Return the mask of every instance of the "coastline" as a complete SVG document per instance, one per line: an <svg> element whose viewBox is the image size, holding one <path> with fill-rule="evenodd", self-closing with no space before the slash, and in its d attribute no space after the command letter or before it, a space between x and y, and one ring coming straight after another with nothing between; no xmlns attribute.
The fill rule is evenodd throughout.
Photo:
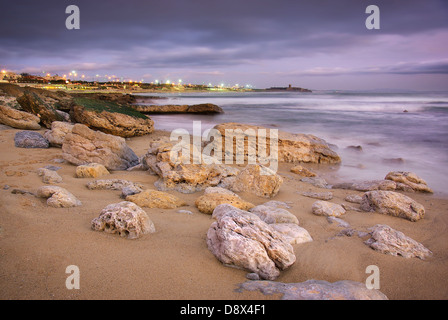
<svg viewBox="0 0 448 320"><path fill-rule="evenodd" d="M96 232L90 229L90 222L107 204L120 202L119 191L103 190L89 191L85 186L91 179L74 178L75 165L53 161L62 158L62 149L22 149L14 147L14 134L20 130L4 128L0 132L0 148L2 155L0 162L0 228L0 245L2 252L0 263L2 292L0 299L125 299L212 300L279 299L280 295L265 295L257 291L236 292L238 285L246 281L246 271L222 265L208 249L205 240L207 231L214 219L209 215L199 212L193 203L203 193L184 194L174 191L168 191L186 202L188 206L175 209L144 209L156 227L156 232L135 240L127 240L114 235ZM364 282L368 275L365 271L368 265L377 265L381 273L381 291L390 299L448 299L448 273L448 214L448 196L402 192L425 206L426 218L416 222L374 213L349 211L342 217L355 229L364 231L376 224L387 224L423 244L433 252L433 256L425 260L382 254L367 247L359 236L339 236L342 228L328 222L326 218L311 213L311 206L317 200L303 196L302 192L321 192L330 191L334 194L333 202L342 204L348 194L362 194L362 192L339 189L322 189L300 181L300 177L289 171L293 164L280 164L278 173L285 180L275 200L291 203L290 210L299 220L302 227L308 230L313 238L312 242L293 246L297 259L296 263L282 273L276 281L285 283L300 282L312 279L329 281L350 280ZM65 209L48 207L43 200L29 194L12 194L13 188L34 192L43 184L36 170L47 165L56 165L62 167L58 172L63 178L62 187L66 187L82 201L82 207ZM147 188L153 188L157 177L145 171L115 171L107 178L119 178L141 183ZM149 135L127 139L127 144L139 157L146 153L149 140L168 135L167 131L157 130ZM78 265L81 273L81 290L67 290L65 286L66 275L65 268L69 265ZM257 205L269 201L241 191L240 197ZM321 169L303 164L319 174ZM193 214L179 213L178 209L190 210Z"/></svg>

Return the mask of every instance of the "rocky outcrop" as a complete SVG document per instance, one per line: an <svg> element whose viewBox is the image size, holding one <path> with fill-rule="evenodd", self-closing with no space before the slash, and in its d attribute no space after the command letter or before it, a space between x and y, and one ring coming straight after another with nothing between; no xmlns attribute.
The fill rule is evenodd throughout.
<svg viewBox="0 0 448 320"><path fill-rule="evenodd" d="M78 200L75 196L65 189L61 187L55 186L42 186L37 191L37 196L43 198L47 198L47 205L52 207L59 208L65 208L74 207L82 205L81 201Z"/></svg>
<svg viewBox="0 0 448 320"><path fill-rule="evenodd" d="M197 199L196 198L195 204L200 212L208 214L212 214L215 208L219 205L224 204L228 204L239 209L248 210L254 207L254 204L248 202L240 198L238 195L234 194L219 192L208 192L203 195Z"/></svg>
<svg viewBox="0 0 448 320"><path fill-rule="evenodd" d="M422 205L405 195L392 191L369 191L364 194L360 206L361 209L368 212L375 211L379 213L402 218L407 219L414 222L424 218L425 213L425 209Z"/></svg>
<svg viewBox="0 0 448 320"><path fill-rule="evenodd" d="M173 195L168 193L149 189L133 195L126 196L126 200L134 203L141 207L154 208L168 209L172 209L187 205L184 201Z"/></svg>
<svg viewBox="0 0 448 320"><path fill-rule="evenodd" d="M320 200L315 202L312 206L312 213L316 215L325 216L329 216L338 217L345 214L347 212L346 211L341 205L326 201L325 201Z"/></svg>
<svg viewBox="0 0 448 320"><path fill-rule="evenodd" d="M315 136L306 134L296 134L280 131L278 131L278 161L282 163L293 163L297 162L316 163L339 163L341 160L337 153L330 149L326 141ZM237 155L242 155L246 161L249 155L249 150L257 150L256 142L259 136L266 140L266 144L260 142L260 146L266 148L266 156L262 155L258 151L257 156L261 163L277 158L275 154L270 155L271 138L268 128L263 127L237 123L223 123L214 127L215 130L219 131L222 137L222 144L223 156L227 153L231 154L236 159ZM237 148L237 139L233 139L232 133L244 140L244 149ZM233 140L233 146L232 150L226 150L225 145L226 137Z"/></svg>
<svg viewBox="0 0 448 320"><path fill-rule="evenodd" d="M267 295L276 294L282 294L282 300L388 300L387 296L377 289L368 289L364 283L347 280L339 281L332 283L322 280L309 280L299 283L285 283L270 281L248 281L240 285L240 291L241 289L252 291L258 290Z"/></svg>
<svg viewBox="0 0 448 320"><path fill-rule="evenodd" d="M24 111L37 115L40 119L40 121L45 127L50 128L53 121L64 121L63 116L58 113L56 108L52 105L45 102L43 97L36 93L31 91L25 90L22 96L18 97L17 101L20 105Z"/></svg>
<svg viewBox="0 0 448 320"><path fill-rule="evenodd" d="M103 165L109 170L125 170L138 164L140 160L127 145L124 138L118 137L89 129L87 126L80 124L75 124L71 133L67 134L62 146L63 158L67 161L77 166L92 163L98 163Z"/></svg>
<svg viewBox="0 0 448 320"><path fill-rule="evenodd" d="M401 190L411 192L416 192L433 193L432 189L427 185L427 182L412 172L396 171L392 172L389 172L384 179L394 181L397 185L397 190Z"/></svg>
<svg viewBox="0 0 448 320"><path fill-rule="evenodd" d="M207 233L207 246L217 259L226 265L235 266L256 273L263 279L274 280L280 275L280 271L285 269L292 265L296 259L293 248L285 237L263 221L257 216L246 211L240 210L227 204L223 204L215 208L213 215L217 220L210 227Z"/></svg>
<svg viewBox="0 0 448 320"><path fill-rule="evenodd" d="M219 106L209 103L204 104L190 105L132 105L131 107L135 110L142 113L154 114L165 113L187 113L206 114L223 113L223 110Z"/></svg>
<svg viewBox="0 0 448 320"><path fill-rule="evenodd" d="M57 147L61 148L63 144L66 135L72 131L74 124L68 123L69 122L54 121L51 125L51 130L47 130L44 134L43 136L47 139L52 147Z"/></svg>
<svg viewBox="0 0 448 320"><path fill-rule="evenodd" d="M416 257L422 259L429 257L433 253L421 244L405 235L401 232L394 229L386 225L381 225L379 224L369 229L371 238L365 241L365 244L377 251L395 256L399 255L406 258Z"/></svg>
<svg viewBox="0 0 448 320"><path fill-rule="evenodd" d="M0 104L0 124L4 124L13 128L25 130L38 130L42 127L39 125L40 119L39 117L33 114L15 109L5 105Z"/></svg>
<svg viewBox="0 0 448 320"><path fill-rule="evenodd" d="M43 137L39 132L31 131L21 131L16 133L14 138L15 146L21 148L49 148L49 144L48 140Z"/></svg>
<svg viewBox="0 0 448 320"><path fill-rule="evenodd" d="M135 239L141 237L142 235L155 232L155 226L143 209L131 202L123 201L123 202L107 205L101 212L99 216L91 221L91 228L96 231L102 231L113 234L118 234L122 237L129 239Z"/></svg>
<svg viewBox="0 0 448 320"><path fill-rule="evenodd" d="M79 178L95 178L106 175L110 174L106 167L101 164L95 163L91 163L89 164L77 166L75 173L76 177Z"/></svg>
<svg viewBox="0 0 448 320"><path fill-rule="evenodd" d="M88 109L83 106L75 105L73 108L73 117L76 122L81 123L95 130L99 130L105 133L126 138L145 135L152 133L154 130L154 122L149 118L142 115L142 117L136 117L127 114L116 112L110 112L105 110L99 111Z"/></svg>
<svg viewBox="0 0 448 320"><path fill-rule="evenodd" d="M256 164L249 164L237 174L233 183L231 186L232 191L239 192L245 191L256 195L260 197L271 198L277 195L283 182L282 178L272 170L266 167Z"/></svg>

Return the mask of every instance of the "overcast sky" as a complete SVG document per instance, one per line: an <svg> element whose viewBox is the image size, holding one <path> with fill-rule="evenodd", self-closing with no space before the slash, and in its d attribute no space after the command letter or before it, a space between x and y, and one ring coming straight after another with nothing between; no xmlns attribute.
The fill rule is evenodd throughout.
<svg viewBox="0 0 448 320"><path fill-rule="evenodd" d="M73 69L90 79L108 74L144 82L169 80L177 82L181 78L183 83L199 83L252 85L258 88L293 85L313 89L380 89L384 88L430 90L448 90L448 0L268 0L149 0L145 1L129 0L85 1L71 0L9 1L3 0L0 5L0 68L18 72L67 74ZM77 5L80 10L80 30L68 30L65 26L67 5ZM380 30L368 30L364 24L367 18L366 7L373 4L380 8Z"/></svg>

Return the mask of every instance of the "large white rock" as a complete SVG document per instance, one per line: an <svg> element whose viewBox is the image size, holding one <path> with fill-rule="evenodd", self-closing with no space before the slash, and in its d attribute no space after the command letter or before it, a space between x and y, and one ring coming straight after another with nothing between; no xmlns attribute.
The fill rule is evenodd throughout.
<svg viewBox="0 0 448 320"><path fill-rule="evenodd" d="M65 189L61 187L55 186L42 186L37 191L37 197L47 198L47 204L52 207L61 208L74 207L82 205L81 201L80 201L71 193Z"/></svg>

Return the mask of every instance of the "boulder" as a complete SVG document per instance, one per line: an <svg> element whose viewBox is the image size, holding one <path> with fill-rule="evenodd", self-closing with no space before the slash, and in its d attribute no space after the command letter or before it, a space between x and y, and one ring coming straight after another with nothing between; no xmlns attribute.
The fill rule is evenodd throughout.
<svg viewBox="0 0 448 320"><path fill-rule="evenodd" d="M63 144L65 138L68 133L71 133L73 128L74 124L68 123L69 122L54 121L51 125L51 130L47 130L44 134L43 136L48 140L51 146L61 148Z"/></svg>
<svg viewBox="0 0 448 320"><path fill-rule="evenodd" d="M54 106L45 102L45 98L41 96L37 93L29 90L24 90L23 95L17 98L17 102L18 102L24 111L37 115L40 119L40 121L46 128L50 128L53 121L64 121L64 117L59 114Z"/></svg>
<svg viewBox="0 0 448 320"><path fill-rule="evenodd" d="M127 196L126 200L134 203L141 207L154 208L171 209L187 205L184 201L173 195L168 193L155 190L148 189L136 194Z"/></svg>
<svg viewBox="0 0 448 320"><path fill-rule="evenodd" d="M259 205L250 209L249 211L254 214L257 215L260 219L269 224L278 224L283 223L294 224L298 225L299 222L296 216L291 213L287 210L282 208L277 208L267 205Z"/></svg>
<svg viewBox="0 0 448 320"><path fill-rule="evenodd" d="M118 234L122 237L129 239L135 239L141 237L142 235L155 232L155 226L144 210L137 205L131 202L123 201L123 202L107 205L101 212L99 216L91 221L91 229L98 231L103 231L107 233Z"/></svg>
<svg viewBox="0 0 448 320"><path fill-rule="evenodd" d="M379 213L402 218L407 219L414 222L424 218L425 213L425 209L422 205L405 195L392 191L369 191L364 194L360 206L361 210L369 212L375 211Z"/></svg>
<svg viewBox="0 0 448 320"><path fill-rule="evenodd" d="M39 117L33 114L15 109L5 105L0 104L0 123L9 126L13 128L25 130L38 130L42 127L39 125L40 119Z"/></svg>
<svg viewBox="0 0 448 320"><path fill-rule="evenodd" d="M337 153L330 149L326 141L315 136L306 134L296 134L280 131L278 131L278 155L270 155L271 139L268 128L263 127L237 123L225 123L214 126L214 129L219 131L222 137L222 146L223 154L228 153L233 154L234 158L238 155L244 155L244 159L247 159L250 150L254 150L255 146L251 145L251 141L255 143L260 134L261 141L266 139L266 145L260 144L266 149L267 157L262 156L258 153L259 160L264 161L273 158L277 158L278 162L289 163L305 162L306 163L340 163L341 159ZM232 134L238 134L238 131L241 135L239 140L244 139L244 151L237 147L237 139L233 138ZM226 136L228 133L227 139L233 139L233 150L226 150L225 145Z"/></svg>
<svg viewBox="0 0 448 320"><path fill-rule="evenodd" d="M322 280L312 280L314 279L299 283L284 283L273 281L248 281L240 285L240 290L245 289L245 290L254 291L258 290L267 295L276 294L282 294L282 300L388 300L387 296L377 289L368 289L364 283L347 280L338 281L333 283Z"/></svg>
<svg viewBox="0 0 448 320"><path fill-rule="evenodd" d="M47 205L58 208L65 208L74 207L82 205L81 201L78 200L75 196L65 189L57 186L42 186L37 191L37 197L47 198Z"/></svg>
<svg viewBox="0 0 448 320"><path fill-rule="evenodd" d="M346 211L341 205L333 203L326 201L322 201L320 200L315 202L312 206L312 213L316 215L318 215L338 217L346 213Z"/></svg>
<svg viewBox="0 0 448 320"><path fill-rule="evenodd" d="M95 163L91 163L89 164L77 166L75 174L77 178L95 178L106 175L110 174L106 167L101 164Z"/></svg>
<svg viewBox="0 0 448 320"><path fill-rule="evenodd" d="M196 199L195 204L200 212L208 214L212 214L215 208L219 205L224 204L228 204L239 209L248 210L254 206L253 204L243 200L239 196L235 194L231 194L223 192L211 192L208 188L209 192Z"/></svg>
<svg viewBox="0 0 448 320"><path fill-rule="evenodd" d="M235 266L258 274L261 279L275 280L280 274L280 270L284 270L293 264L296 259L293 248L286 238L280 233L274 230L270 225L265 223L257 216L249 212L241 210L227 204L222 204L215 208L213 216L217 219L210 227L207 233L207 245L209 249L219 261L226 265Z"/></svg>
<svg viewBox="0 0 448 320"><path fill-rule="evenodd" d="M276 196L283 182L282 178L272 170L266 167L256 164L248 164L244 169L240 171L236 177L234 182L231 187L232 191L239 192L245 191L256 195L260 197L269 198Z"/></svg>
<svg viewBox="0 0 448 320"><path fill-rule="evenodd" d="M73 117L76 122L81 123L93 129L101 131L105 133L126 138L145 135L152 133L154 130L154 122L150 118L143 115L139 117L134 116L118 112L110 112L105 110L99 111L88 109L83 106L75 105L73 108Z"/></svg>
<svg viewBox="0 0 448 320"><path fill-rule="evenodd" d="M283 235L289 243L293 245L296 244L300 244L309 242L313 241L312 237L307 230L301 227L294 223L274 223L269 225L275 230Z"/></svg>
<svg viewBox="0 0 448 320"><path fill-rule="evenodd" d="M421 244L405 235L401 232L394 229L389 226L379 224L369 229L371 238L365 240L365 244L377 251L395 256L399 255L406 258L416 257L424 260L426 258L433 254L432 252Z"/></svg>
<svg viewBox="0 0 448 320"><path fill-rule="evenodd" d="M427 185L426 181L421 178L412 172L397 171L393 171L388 173L385 178L385 179L393 181L397 183L397 189L399 190L419 192L429 193L433 193L432 189Z"/></svg>
<svg viewBox="0 0 448 320"><path fill-rule="evenodd" d="M62 182L62 178L56 171L44 168L40 168L37 172L40 177L41 175L43 183L50 184L60 183Z"/></svg>
<svg viewBox="0 0 448 320"><path fill-rule="evenodd" d="M49 144L48 140L43 137L39 132L31 131L20 131L15 134L14 143L15 141L15 146L21 148L49 148Z"/></svg>
<svg viewBox="0 0 448 320"><path fill-rule="evenodd" d="M127 145L124 138L118 137L89 129L86 125L76 124L73 127L72 132L67 134L62 146L63 158L67 161L77 166L92 163L98 163L103 165L109 170L125 170L138 164L140 160L133 151Z"/></svg>

